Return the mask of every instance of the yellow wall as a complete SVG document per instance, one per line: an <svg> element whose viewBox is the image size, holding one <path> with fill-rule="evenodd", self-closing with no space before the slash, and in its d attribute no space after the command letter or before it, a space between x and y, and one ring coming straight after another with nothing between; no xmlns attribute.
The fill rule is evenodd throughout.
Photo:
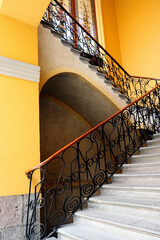
<svg viewBox="0 0 160 240"><path fill-rule="evenodd" d="M38 63L38 45L37 32L37 28L26 24L9 17L0 14L0 55L3 56L25 62L37 65Z"/></svg>
<svg viewBox="0 0 160 240"><path fill-rule="evenodd" d="M24 80L0 75L0 109L1 113L0 124L0 159L1 163L0 172L0 179L1 185L0 192L0 196L24 194L28 193L29 180L27 178L24 173L33 166L40 162L39 137L39 84L34 82ZM38 45L37 28L34 26L7 16L0 14L0 55L6 57L28 63L38 65Z"/></svg>
<svg viewBox="0 0 160 240"><path fill-rule="evenodd" d="M160 10L160 1L158 0L115 0L116 6L117 17L119 36L121 49L122 63L123 67L132 75L160 78L159 61L160 63L160 45L159 41L160 37L160 20L159 16Z"/></svg>
<svg viewBox="0 0 160 240"><path fill-rule="evenodd" d="M29 182L27 178L24 173L25 171L38 163L40 158L39 153L39 88L38 83L27 81L10 77L0 76L0 86L1 91L0 98L0 109L1 113L0 122L0 157L1 161L0 172L0 183L1 181L0 195L7 195L27 193L28 191L28 186Z"/></svg>
<svg viewBox="0 0 160 240"><path fill-rule="evenodd" d="M108 52L121 64L121 57L119 41L119 36L118 32L116 14L114 0L101 0L102 13L104 29L105 43L105 47Z"/></svg>
<svg viewBox="0 0 160 240"><path fill-rule="evenodd" d="M133 75L151 77L160 78L159 64L160 60L160 46L159 42L160 36L160 20L159 16L160 10L160 1L158 0L101 0L104 29L106 48L111 55L124 67L129 74Z"/></svg>
<svg viewBox="0 0 160 240"><path fill-rule="evenodd" d="M0 13L13 18L17 20L28 24L33 26L38 27L38 26L45 11L50 2L50 0L0 0Z"/></svg>

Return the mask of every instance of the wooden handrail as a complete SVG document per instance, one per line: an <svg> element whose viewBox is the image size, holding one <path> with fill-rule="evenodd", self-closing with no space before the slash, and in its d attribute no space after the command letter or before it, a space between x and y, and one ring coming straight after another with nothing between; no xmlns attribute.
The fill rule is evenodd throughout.
<svg viewBox="0 0 160 240"><path fill-rule="evenodd" d="M137 76L130 76L136 78L148 79L155 80L159 80L160 82L160 79L158 78L145 77Z"/></svg>
<svg viewBox="0 0 160 240"><path fill-rule="evenodd" d="M156 88L160 87L160 84L158 85L154 88L149 91L134 101L119 111L110 117L99 124L76 139L64 147L59 150L48 158L39 164L25 172L26 175L30 173L32 171L45 165L46 164L59 154L74 144L82 139L86 136L94 131L98 128L102 126L102 125L106 123L119 114L129 107L133 105L133 104L137 102L141 99L147 95L151 92L155 90Z"/></svg>

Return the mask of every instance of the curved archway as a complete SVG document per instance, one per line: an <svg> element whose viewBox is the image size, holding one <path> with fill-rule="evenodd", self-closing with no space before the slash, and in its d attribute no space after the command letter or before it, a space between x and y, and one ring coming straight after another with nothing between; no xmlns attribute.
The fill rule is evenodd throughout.
<svg viewBox="0 0 160 240"><path fill-rule="evenodd" d="M117 111L107 99L102 94L89 84L87 82L85 79L74 73L65 72L54 75L46 81L41 89L40 98L40 118L41 140L41 160L45 159L55 152L87 131L98 124L102 121L109 117Z"/></svg>

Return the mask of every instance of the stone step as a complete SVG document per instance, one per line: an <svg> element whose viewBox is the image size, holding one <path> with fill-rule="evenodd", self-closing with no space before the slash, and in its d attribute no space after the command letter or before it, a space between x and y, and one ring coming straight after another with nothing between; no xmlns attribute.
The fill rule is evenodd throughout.
<svg viewBox="0 0 160 240"><path fill-rule="evenodd" d="M63 227L58 230L58 234L59 240L99 240L127 240L127 239L122 237L116 236L113 234L108 234L108 233L97 228L92 228L87 226L83 224L70 224L72 225L67 225Z"/></svg>
<svg viewBox="0 0 160 240"><path fill-rule="evenodd" d="M112 87L113 91L115 91L119 93L120 89L116 87Z"/></svg>
<svg viewBox="0 0 160 240"><path fill-rule="evenodd" d="M155 138L157 139L150 140L149 139L146 143L147 146L153 146L160 145L160 138Z"/></svg>
<svg viewBox="0 0 160 240"><path fill-rule="evenodd" d="M81 61L88 63L90 59L89 59L85 57L81 56L79 57Z"/></svg>
<svg viewBox="0 0 160 240"><path fill-rule="evenodd" d="M111 81L106 79L103 81L107 84L112 85L114 83Z"/></svg>
<svg viewBox="0 0 160 240"><path fill-rule="evenodd" d="M71 44L73 44L67 40L63 38L61 38L61 40L62 44L66 46L71 48Z"/></svg>
<svg viewBox="0 0 160 240"><path fill-rule="evenodd" d="M114 184L106 184L102 186L101 191L101 195L106 195L111 196L109 195L119 196L136 197L136 198L138 197L143 198L141 197L148 198L155 198L159 199L160 197L160 187L155 185L150 186L146 186L132 185L134 186L126 185L117 185L113 183Z"/></svg>
<svg viewBox="0 0 160 240"><path fill-rule="evenodd" d="M117 235L120 237L125 237L129 240L158 240L160 237L160 221L155 220L146 218L138 217L130 215L130 216L123 214L108 212L104 210L100 210L94 209L94 212L92 208L88 209L87 209L80 212L76 212L74 218L74 222L78 224L81 224L85 222L85 225L97 229L101 229L102 231L106 231L107 233Z"/></svg>
<svg viewBox="0 0 160 240"><path fill-rule="evenodd" d="M160 153L160 145L157 145L155 146L141 147L136 153L137 155L142 154L149 154L156 153Z"/></svg>
<svg viewBox="0 0 160 240"><path fill-rule="evenodd" d="M97 71L97 75L100 76L102 76L104 79L107 74L108 73L105 73Z"/></svg>
<svg viewBox="0 0 160 240"><path fill-rule="evenodd" d="M71 50L74 54L79 55L80 55L82 51L79 49L72 47L71 46Z"/></svg>
<svg viewBox="0 0 160 240"><path fill-rule="evenodd" d="M153 134L153 139L160 139L160 133L156 133L158 134Z"/></svg>
<svg viewBox="0 0 160 240"><path fill-rule="evenodd" d="M155 162L159 162L160 158L160 153L147 153L149 154L134 155L131 157L131 162L134 163L142 163Z"/></svg>
<svg viewBox="0 0 160 240"><path fill-rule="evenodd" d="M103 195L95 197L90 198L89 202L88 203L88 207L91 208L97 209L104 210L108 212L122 213L123 214L141 217L145 217L160 220L160 200L149 198L151 199L138 198L134 197L134 198L126 196L115 196L109 195L111 196L106 195L102 196Z"/></svg>
<svg viewBox="0 0 160 240"><path fill-rule="evenodd" d="M50 237L45 240L56 240L58 239L54 237Z"/></svg>
<svg viewBox="0 0 160 240"><path fill-rule="evenodd" d="M138 185L159 185L160 183L160 173L148 174L135 174L131 173L129 174L115 174L112 178L114 183L119 184Z"/></svg>
<svg viewBox="0 0 160 240"><path fill-rule="evenodd" d="M132 173L160 173L160 159L159 162L151 162L147 163L143 164L145 163L129 164L124 164L122 168L122 171L124 174L129 173L127 174Z"/></svg>
<svg viewBox="0 0 160 240"><path fill-rule="evenodd" d="M97 71L99 67L94 65L88 64L90 65L88 65L91 70Z"/></svg>

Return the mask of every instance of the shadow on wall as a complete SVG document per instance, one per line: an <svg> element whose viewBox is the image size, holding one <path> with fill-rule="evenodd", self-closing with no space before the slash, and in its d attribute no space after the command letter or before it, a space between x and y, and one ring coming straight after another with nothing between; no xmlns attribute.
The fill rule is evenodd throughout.
<svg viewBox="0 0 160 240"><path fill-rule="evenodd" d="M80 77L75 74L65 73L61 73L51 78L46 82L41 91L40 98L40 121L41 143L41 162L47 158L64 146L75 139L83 134L87 131L112 115L116 112L112 105L94 88L89 85Z"/></svg>

